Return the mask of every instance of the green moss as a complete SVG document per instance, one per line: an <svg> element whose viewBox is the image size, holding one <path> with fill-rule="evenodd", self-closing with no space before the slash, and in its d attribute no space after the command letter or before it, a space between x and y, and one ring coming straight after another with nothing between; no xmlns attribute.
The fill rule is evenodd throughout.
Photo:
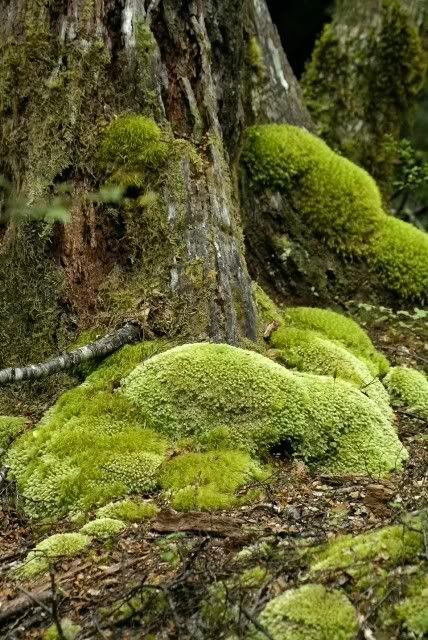
<svg viewBox="0 0 428 640"><path fill-rule="evenodd" d="M389 364L385 356L376 350L369 336L359 324L345 315L326 309L307 307L284 308L283 319L285 325L305 329L310 329L331 340L337 342L366 363L374 375L384 375L389 370Z"/></svg>
<svg viewBox="0 0 428 640"><path fill-rule="evenodd" d="M257 37L253 36L249 40L247 46L247 58L248 62L251 67L252 71L262 80L264 76L266 71L265 63L264 62L263 51Z"/></svg>
<svg viewBox="0 0 428 640"><path fill-rule="evenodd" d="M86 535L78 533L63 533L61 534L55 534L40 542L27 556L26 560L13 571L13 575L19 579L32 579L45 572L48 571L50 565L63 558L73 557L77 555L90 544L91 538Z"/></svg>
<svg viewBox="0 0 428 640"><path fill-rule="evenodd" d="M106 330L94 328L81 332L78 336L67 348L67 351L71 351L87 345L97 340L106 335ZM98 359L94 358L80 364L73 368L73 372L75 376L82 380L84 379L98 367L103 358Z"/></svg>
<svg viewBox="0 0 428 640"><path fill-rule="evenodd" d="M414 579L411 583L407 590L407 597L395 606L395 616L410 634L411 633L413 638L426 638L428 634L428 576L424 576L426 577Z"/></svg>
<svg viewBox="0 0 428 640"><path fill-rule="evenodd" d="M203 343L182 346L157 355L136 368L123 383L124 395L139 408L142 415L150 415L151 427L173 439L190 437L203 440L208 433L221 427L224 441L228 440L228 447L263 452L281 443L288 442L298 456L302 456L309 464L339 472L344 471L383 473L398 468L407 455L387 417L373 402L352 385L344 381L322 376L293 373L257 353L223 345Z"/></svg>
<svg viewBox="0 0 428 640"><path fill-rule="evenodd" d="M244 570L239 577L239 582L242 587L248 589L263 588L272 577L266 568L258 565L248 569Z"/></svg>
<svg viewBox="0 0 428 640"><path fill-rule="evenodd" d="M357 636L359 627L356 611L346 596L338 590L327 590L324 586L316 584L308 584L301 587L287 591L269 602L258 617L259 621L274 640L354 640ZM259 640L266 636L260 630L250 635L250 637Z"/></svg>
<svg viewBox="0 0 428 640"><path fill-rule="evenodd" d="M258 317L258 322L262 327L263 330L272 322L278 323L278 326L283 323L283 319L281 311L273 301L257 283L253 282L252 287L253 295L255 300Z"/></svg>
<svg viewBox="0 0 428 640"><path fill-rule="evenodd" d="M160 474L160 480L162 487L170 493L173 507L180 511L197 510L209 510L230 508L243 502L244 498L235 496L235 492L244 485L267 479L268 472L264 470L243 451L218 451L203 453L189 453L173 458L164 464Z"/></svg>
<svg viewBox="0 0 428 640"><path fill-rule="evenodd" d="M0 463L9 446L18 435L23 431L26 420L25 418L9 416L0 416Z"/></svg>
<svg viewBox="0 0 428 640"><path fill-rule="evenodd" d="M52 259L52 246L50 238L46 236L46 225L42 223L27 223L9 229L2 240L0 248L0 367L22 366L30 362L42 361L58 351L58 343L62 343L65 332L62 325L63 312L60 302L64 292L64 279L58 267Z"/></svg>
<svg viewBox="0 0 428 640"><path fill-rule="evenodd" d="M389 289L398 294L401 298L426 302L428 294L428 234L401 220L389 216L384 219L381 229L373 237L367 251L367 258L369 264L378 276L380 281Z"/></svg>
<svg viewBox="0 0 428 640"><path fill-rule="evenodd" d="M128 498L117 502L110 503L97 510L97 518L116 518L125 522L136 523L152 518L159 512L159 507L152 502L148 501L140 501Z"/></svg>
<svg viewBox="0 0 428 640"><path fill-rule="evenodd" d="M101 145L100 158L102 164L110 170L119 170L126 166L135 170L156 169L166 161L169 147L162 138L162 133L159 127L153 119L138 115L123 115L112 121L108 127Z"/></svg>
<svg viewBox="0 0 428 640"><path fill-rule="evenodd" d="M399 407L403 407L419 415L424 418L428 419L428 380L424 373L417 370L402 366L392 368L385 378L384 383L390 395L393 406Z"/></svg>
<svg viewBox="0 0 428 640"><path fill-rule="evenodd" d="M23 435L9 450L7 456L11 477L16 479L24 500L26 512L33 517L60 516L74 510L89 510L95 505L103 504L132 492L142 492L156 488L156 471L164 459L167 447L166 439L148 428L146 419L141 417L137 409L121 394L113 391L123 377L147 356L162 348L161 343L144 343L128 345L108 358L87 379L84 384L65 393L47 413L36 428Z"/></svg>
<svg viewBox="0 0 428 640"><path fill-rule="evenodd" d="M378 378L373 374L363 361L342 346L321 336L317 333L308 329L302 329L291 327L283 327L273 333L271 339L272 346L276 347L275 359L289 368L308 373L330 376L343 379L354 384L370 398L381 406L387 416L392 419L392 413L389 403L389 395Z"/></svg>
<svg viewBox="0 0 428 640"><path fill-rule="evenodd" d="M372 178L362 169L334 152L321 140L304 130L288 125L259 125L247 130L242 157L255 187L278 190L286 195L312 234L321 237L328 246L342 254L363 258L384 287L394 292L404 300L425 300L428 287L428 235L404 222L394 219L383 211L379 190Z"/></svg>
<svg viewBox="0 0 428 640"><path fill-rule="evenodd" d="M421 525L417 518L413 518L408 524L390 526L356 536L347 535L338 537L315 554L311 567L312 574L324 571L346 570L349 574L359 577L373 571L373 561L381 561L387 567L392 567L416 559L423 548L423 535Z"/></svg>
<svg viewBox="0 0 428 640"><path fill-rule="evenodd" d="M75 640L77 637L81 629L80 625L74 624L70 619L66 618L62 618L60 621L61 631L62 629L63 638L61 638L58 632L57 626L53 624L47 629L43 635L43 640Z"/></svg>
<svg viewBox="0 0 428 640"><path fill-rule="evenodd" d="M258 125L247 130L243 151L243 159L254 185L260 188L276 189L287 194L305 222L317 235L321 235L329 246L339 251L354 255L362 255L365 251L365 243L382 222L384 215L379 191L373 179L363 170L346 159L334 153L322 140L302 129L288 125Z"/></svg>
<svg viewBox="0 0 428 640"><path fill-rule="evenodd" d="M126 345L104 360L94 373L87 379L85 388L90 386L93 389L101 390L107 388L116 387L122 378L124 378L140 363L156 354L171 348L171 342L164 340L149 340L131 345Z"/></svg>
<svg viewBox="0 0 428 640"><path fill-rule="evenodd" d="M101 517L87 523L81 528L79 532L101 540L113 537L123 532L126 528L126 524L120 520L108 517Z"/></svg>
<svg viewBox="0 0 428 640"><path fill-rule="evenodd" d="M128 598L124 602L123 598L118 600L108 607L103 608L99 611L104 619L108 618L117 623L121 623L131 618L134 624L136 620L140 620L144 626L150 626L159 621L159 618L164 614L168 607L167 595L163 592L150 589L145 590L143 586L140 593ZM147 639L153 636L146 635Z"/></svg>

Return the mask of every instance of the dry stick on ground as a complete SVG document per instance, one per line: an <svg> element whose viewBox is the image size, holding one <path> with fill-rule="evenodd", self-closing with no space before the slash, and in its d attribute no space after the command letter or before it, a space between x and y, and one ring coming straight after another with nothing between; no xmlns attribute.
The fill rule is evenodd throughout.
<svg viewBox="0 0 428 640"><path fill-rule="evenodd" d="M138 339L141 335L141 328L137 325L132 323L128 323L114 332L96 341L72 351L53 358L43 363L33 364L27 366L0 370L0 385L27 380L44 378L56 373L73 367L91 359L104 357L114 352L124 345Z"/></svg>

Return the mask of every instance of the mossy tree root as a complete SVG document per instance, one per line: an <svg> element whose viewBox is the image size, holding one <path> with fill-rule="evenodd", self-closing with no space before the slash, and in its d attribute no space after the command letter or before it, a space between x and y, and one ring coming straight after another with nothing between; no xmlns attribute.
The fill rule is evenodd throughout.
<svg viewBox="0 0 428 640"><path fill-rule="evenodd" d="M124 345L137 340L141 334L141 329L136 323L127 323L117 330L89 344L51 359L43 363L31 364L23 367L7 368L0 371L0 385L19 381L44 378L61 371L69 369L78 365L91 359L104 357L114 352Z"/></svg>

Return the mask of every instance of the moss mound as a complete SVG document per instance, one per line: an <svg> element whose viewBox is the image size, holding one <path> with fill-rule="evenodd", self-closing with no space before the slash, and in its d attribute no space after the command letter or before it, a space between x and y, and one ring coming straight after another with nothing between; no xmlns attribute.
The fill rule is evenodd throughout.
<svg viewBox="0 0 428 640"><path fill-rule="evenodd" d="M300 128L288 125L271 124L252 127L247 131L243 152L243 161L249 170L252 181L258 187L276 189L291 195L293 203L308 225L322 235L330 247L355 255L363 255L364 244L380 225L384 216L380 193L373 179L361 168L335 153L319 138Z"/></svg>
<svg viewBox="0 0 428 640"><path fill-rule="evenodd" d="M177 347L150 359L135 369L123 384L124 395L140 409L142 415L150 416L151 428L175 440L188 437L202 440L220 429L229 448L237 448L262 453L279 444L288 442L296 453L309 462L331 471L344 471L385 473L399 467L406 454L389 420L373 402L352 385L344 381L326 377L293 373L259 354L225 345L202 343Z"/></svg>
<svg viewBox="0 0 428 640"><path fill-rule="evenodd" d="M315 552L315 556L311 566L311 572L316 573L324 571L333 571L346 569L349 574L358 577L373 571L372 561L381 559L386 567L393 567L399 564L414 560L423 549L424 539L421 523L418 518L413 518L407 523L385 527L374 531L356 536L347 535L339 537L320 550Z"/></svg>
<svg viewBox="0 0 428 640"><path fill-rule="evenodd" d="M378 275L381 282L388 288L400 294L403 298L419 300L426 303L428 296L428 234L407 223L387 215L384 220L381 228L373 237L372 241L368 247L368 261Z"/></svg>
<svg viewBox="0 0 428 640"><path fill-rule="evenodd" d="M332 151L322 140L302 129L289 125L270 124L252 127L247 131L242 158L248 170L253 184L258 188L276 189L286 194L313 234L321 236L330 248L346 255L364 258L373 272L383 285L403 299L425 301L428 289L428 236L410 225L392 218L383 211L379 190L373 179L361 168Z"/></svg>
<svg viewBox="0 0 428 640"><path fill-rule="evenodd" d="M412 581L407 590L407 597L396 605L394 612L396 617L411 635L410 637L422 639L428 637L428 576L421 578L417 578Z"/></svg>
<svg viewBox="0 0 428 640"><path fill-rule="evenodd" d="M189 453L173 458L164 464L160 477L161 486L170 492L172 504L178 511L227 509L245 502L248 497L235 497L235 491L243 485L266 480L269 474L268 470L263 470L247 453L240 451L218 451L202 453Z"/></svg>
<svg viewBox="0 0 428 640"><path fill-rule="evenodd" d="M25 418L9 416L0 416L0 463L8 447L23 429L26 421Z"/></svg>
<svg viewBox="0 0 428 640"><path fill-rule="evenodd" d="M390 394L392 405L398 407L403 407L428 420L428 380L424 373L417 370L402 366L392 368L384 380L385 385Z"/></svg>
<svg viewBox="0 0 428 640"><path fill-rule="evenodd" d="M115 502L109 503L97 510L97 518L112 518L132 523L140 522L151 518L157 514L160 508L152 502L148 501L139 501L135 499L128 498Z"/></svg>
<svg viewBox="0 0 428 640"><path fill-rule="evenodd" d="M127 375L144 358L165 347L163 343L143 343L123 348L109 358L79 386L63 394L54 407L49 410L36 428L20 437L7 453L7 463L10 467L11 476L15 478L24 500L25 511L32 517L60 516L74 510L86 510L132 492L144 492L156 488L156 471L164 460L168 444L165 438L147 428L146 421L135 407L121 394L114 391L121 378Z"/></svg>
<svg viewBox="0 0 428 640"><path fill-rule="evenodd" d="M126 529L126 524L118 519L106 517L101 517L87 523L81 528L79 532L101 540L113 537L117 535Z"/></svg>
<svg viewBox="0 0 428 640"><path fill-rule="evenodd" d="M308 584L296 589L292 589L275 598L268 603L259 616L259 621L274 640L355 640L359 628L356 611L346 596L338 590L327 590L324 586L316 584ZM249 637L259 640L267 636L262 632L256 632Z"/></svg>
<svg viewBox="0 0 428 640"><path fill-rule="evenodd" d="M126 347L109 358L79 386L65 393L34 429L21 436L8 451L6 461L24 499L24 510L32 517L57 517L82 510L86 512L132 493L141 495L163 487L169 491L175 508L224 508L238 504L235 490L249 481L261 480L266 474L249 455L266 455L272 447L284 445L309 464L330 473L343 472L385 474L400 467L407 455L379 398L373 401L352 384L332 377L292 372L260 354L224 345L206 343L185 345L164 351L165 343L145 344ZM186 453L165 464L170 446L187 437L190 449L202 449L202 453ZM104 518L121 515L104 513ZM243 501L255 496L249 492Z"/></svg>
<svg viewBox="0 0 428 640"><path fill-rule="evenodd" d="M89 536L78 533L63 533L61 534L54 534L36 545L35 549L29 552L25 561L14 570L15 577L22 579L32 579L45 572L48 571L50 563L53 563L64 557L67 558L77 555L90 544L91 540Z"/></svg>
<svg viewBox="0 0 428 640"><path fill-rule="evenodd" d="M340 345L330 340L320 337L316 332L306 329L289 328L284 327L274 332L271 338L271 342L278 350L276 354L276 359L286 366L304 372L341 378L357 386L365 394L375 402L379 404L388 416L392 417L392 412L389 405L389 396L383 385L373 374L366 365L349 351Z"/></svg>
<svg viewBox="0 0 428 640"><path fill-rule="evenodd" d="M377 351L370 338L358 323L346 316L328 309L307 307L284 308L283 317L285 325L303 329L310 329L331 340L337 342L366 363L374 375L382 375L388 372L389 363L383 354Z"/></svg>
<svg viewBox="0 0 428 640"><path fill-rule="evenodd" d="M168 153L168 145L162 139L162 133L159 127L153 119L139 115L124 115L112 121L108 127L101 145L100 157L102 164L110 170L120 169L124 166L136 169L156 168L166 160Z"/></svg>

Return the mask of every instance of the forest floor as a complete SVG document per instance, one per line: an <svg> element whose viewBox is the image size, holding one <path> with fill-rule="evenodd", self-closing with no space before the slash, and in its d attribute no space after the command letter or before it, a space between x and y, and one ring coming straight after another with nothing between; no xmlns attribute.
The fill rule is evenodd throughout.
<svg viewBox="0 0 428 640"><path fill-rule="evenodd" d="M257 613L272 596L307 581L304 548L323 543L339 534L357 534L400 521L404 513L420 511L428 505L428 423L407 413L397 413L400 438L411 454L405 473L382 480L375 477L318 475L310 472L302 462L278 458L273 462L274 474L264 486L264 499L259 503L222 513L176 513L164 508L153 520L131 526L108 544L94 543L89 554L56 563L48 575L34 582L18 583L8 577L8 571L17 561L21 561L46 531L46 526L32 524L16 511L10 485L0 488L1 545L0 550L0 638L5 640L41 638L47 627L67 617L81 626L78 639L189 638L230 638L231 610L235 626L243 632L234 637L245 637L245 629L257 626ZM393 364L404 363L426 368L428 361L428 338L423 321L418 330L399 319L396 324L387 318L368 327L379 348L383 349ZM370 590L353 592L351 575L341 572L324 578L327 586L345 586L359 616L362 639L408 638L400 628L385 635L375 633L378 603ZM243 548L249 549L248 556L256 554L257 566L266 572L254 582L235 579L247 565L237 555ZM392 597L401 587L396 579L385 597ZM55 532L71 530L69 525L58 523ZM267 545L277 553L265 553Z"/></svg>

